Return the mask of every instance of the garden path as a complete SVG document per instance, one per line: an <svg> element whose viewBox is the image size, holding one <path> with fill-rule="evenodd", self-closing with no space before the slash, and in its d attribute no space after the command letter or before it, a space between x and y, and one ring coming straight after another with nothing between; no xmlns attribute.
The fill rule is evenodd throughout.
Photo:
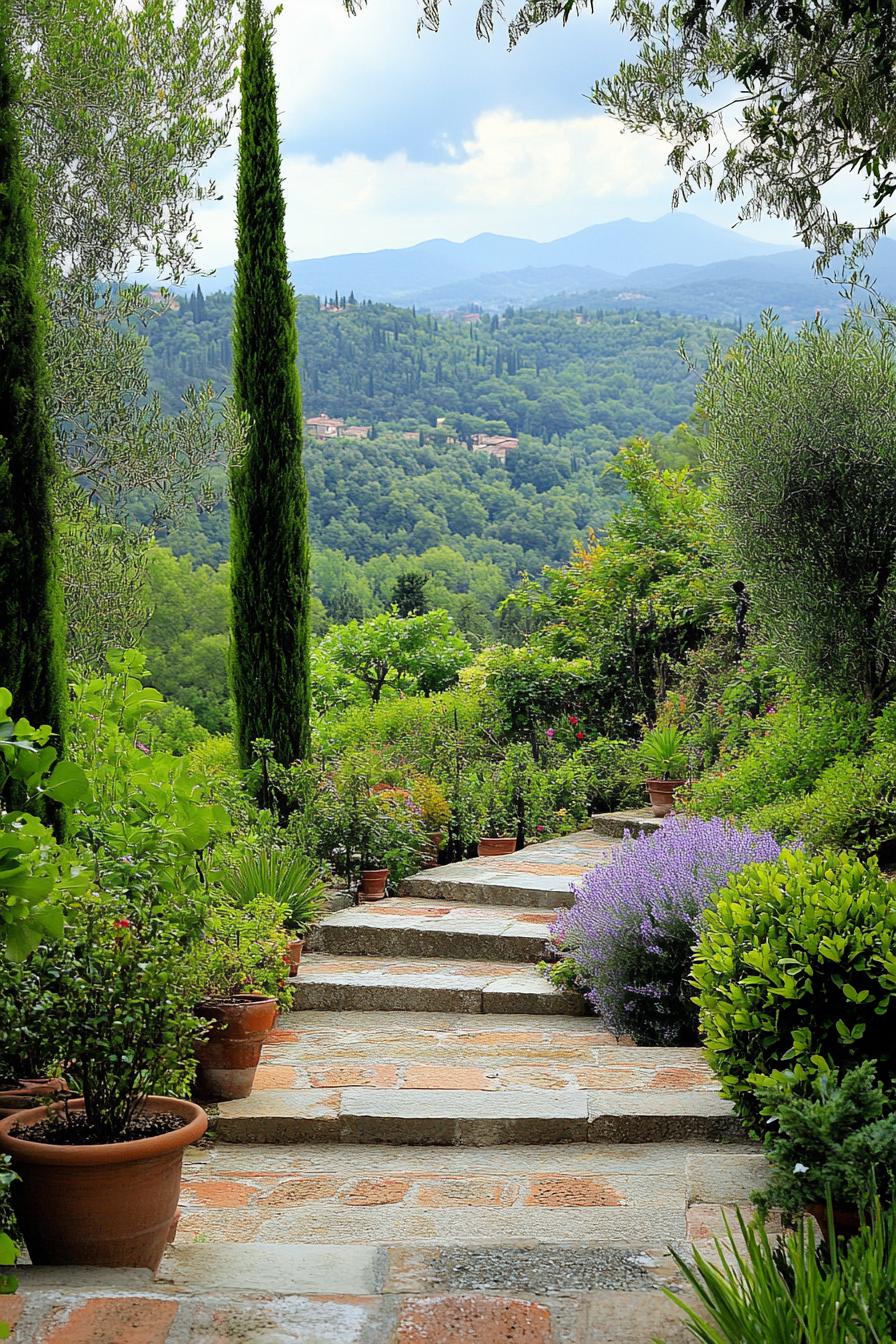
<svg viewBox="0 0 896 1344"><path fill-rule="evenodd" d="M678 1312L658 1289L677 1278L668 1247L685 1248L721 1230L724 1206L745 1201L761 1180L761 1160L742 1138L697 1050L637 1047L619 1041L584 1011L580 996L553 988L536 969L553 908L570 900L569 882L613 851L613 819L601 829L530 847L512 857L433 868L406 881L395 899L334 912L324 920L296 979L295 1007L270 1035L251 1097L219 1106L210 1141L187 1153L179 1232L155 1283L134 1272L25 1271L14 1344L437 1344L643 1344L659 1336L671 1344L689 1339Z"/></svg>

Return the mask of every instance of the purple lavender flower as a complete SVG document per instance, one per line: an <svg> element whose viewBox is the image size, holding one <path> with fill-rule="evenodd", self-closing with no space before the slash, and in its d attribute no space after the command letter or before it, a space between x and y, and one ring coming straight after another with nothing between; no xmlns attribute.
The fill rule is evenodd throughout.
<svg viewBox="0 0 896 1344"><path fill-rule="evenodd" d="M671 816L656 832L632 838L628 833L607 864L591 869L574 887L574 907L560 913L550 932L574 957L592 1003L614 1033L632 1035L639 1044L694 1044L698 1039L697 1016L688 979L702 912L730 875L752 863L775 861L781 848L770 833L757 834L717 818L707 821Z"/></svg>

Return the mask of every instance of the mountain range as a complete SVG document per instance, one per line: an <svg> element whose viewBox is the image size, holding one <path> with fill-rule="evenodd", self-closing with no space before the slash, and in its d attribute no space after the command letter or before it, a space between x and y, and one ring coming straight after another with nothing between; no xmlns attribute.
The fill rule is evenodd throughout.
<svg viewBox="0 0 896 1344"><path fill-rule="evenodd" d="M818 313L836 321L850 306L835 284L813 273L813 254L804 249L768 244L679 210L648 222L625 219L592 226L548 243L484 232L460 244L437 238L413 246L290 262L290 274L297 292L325 297L352 292L357 300L374 299L436 312L475 308L499 312L510 306L614 308L642 308L729 321L751 321L771 306L787 324L795 324ZM872 269L882 293L896 294L896 243L884 238L874 255ZM235 268L222 267L204 284L207 291L232 289Z"/></svg>

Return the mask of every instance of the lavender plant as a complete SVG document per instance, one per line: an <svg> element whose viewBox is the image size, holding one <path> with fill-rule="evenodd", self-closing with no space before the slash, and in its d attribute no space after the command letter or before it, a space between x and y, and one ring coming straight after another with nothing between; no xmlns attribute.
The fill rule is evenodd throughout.
<svg viewBox="0 0 896 1344"><path fill-rule="evenodd" d="M591 869L574 887L575 901L571 909L561 912L551 931L555 941L575 958L579 981L587 987L587 997L613 1032L632 1036L638 1044L689 1045L698 1041L698 1017L688 979L702 912L730 875L751 863L776 860L781 849L770 833L757 834L717 818L709 821L672 817L652 834L626 838L607 864Z"/></svg>

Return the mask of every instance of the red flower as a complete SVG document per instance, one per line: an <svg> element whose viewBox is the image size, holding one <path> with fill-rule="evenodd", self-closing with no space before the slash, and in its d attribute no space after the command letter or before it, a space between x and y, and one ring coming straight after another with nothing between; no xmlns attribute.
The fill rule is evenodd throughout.
<svg viewBox="0 0 896 1344"><path fill-rule="evenodd" d="M568 722L571 726L576 727L579 721L576 716L568 716Z"/></svg>
<svg viewBox="0 0 896 1344"><path fill-rule="evenodd" d="M121 929L130 928L131 926L129 919L125 918L114 920L114 927Z"/></svg>
<svg viewBox="0 0 896 1344"><path fill-rule="evenodd" d="M576 736L577 740L584 740L585 735L583 731L577 731Z"/></svg>
<svg viewBox="0 0 896 1344"><path fill-rule="evenodd" d="M536 826L536 831L540 833L544 831L545 828L543 824L540 824Z"/></svg>

